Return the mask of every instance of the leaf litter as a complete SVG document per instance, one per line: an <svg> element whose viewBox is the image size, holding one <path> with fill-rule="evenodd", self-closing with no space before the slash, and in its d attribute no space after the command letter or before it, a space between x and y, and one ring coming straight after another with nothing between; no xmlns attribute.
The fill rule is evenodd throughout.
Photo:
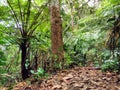
<svg viewBox="0 0 120 90"><path fill-rule="evenodd" d="M13 90L120 90L120 75L119 75L116 73L106 72L102 72L101 70L94 67L77 67L67 70L63 70L59 71L54 75L52 75L46 79L43 79L41 83L36 83L28 85L24 83L22 88L21 85L19 89L19 85L21 82L19 84L15 85L14 89ZM17 86L17 89L16 88Z"/></svg>

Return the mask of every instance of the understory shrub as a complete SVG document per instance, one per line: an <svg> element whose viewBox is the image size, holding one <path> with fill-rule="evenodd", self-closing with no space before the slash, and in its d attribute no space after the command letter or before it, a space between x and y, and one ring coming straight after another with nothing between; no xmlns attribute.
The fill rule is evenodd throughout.
<svg viewBox="0 0 120 90"><path fill-rule="evenodd" d="M113 71L118 72L119 66L119 64L117 60L106 60L101 67L102 69L102 71Z"/></svg>

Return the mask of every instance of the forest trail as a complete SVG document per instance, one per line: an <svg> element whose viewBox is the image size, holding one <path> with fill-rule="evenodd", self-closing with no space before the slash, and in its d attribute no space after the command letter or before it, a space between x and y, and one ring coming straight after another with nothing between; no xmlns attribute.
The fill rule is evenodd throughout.
<svg viewBox="0 0 120 90"><path fill-rule="evenodd" d="M20 83L16 85L16 87L12 90L120 90L120 80L119 82L120 76L115 73L106 72L102 72L102 71L94 67L75 67L75 68L67 70L64 70L57 72L57 74L51 76L46 79L42 79L44 80L42 82L38 82L31 85L23 84L25 86L20 86Z"/></svg>

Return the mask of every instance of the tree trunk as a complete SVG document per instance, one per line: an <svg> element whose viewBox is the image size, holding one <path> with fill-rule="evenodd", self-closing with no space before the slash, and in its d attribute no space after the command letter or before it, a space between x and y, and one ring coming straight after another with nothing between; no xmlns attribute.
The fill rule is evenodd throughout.
<svg viewBox="0 0 120 90"><path fill-rule="evenodd" d="M51 0L50 10L51 22L51 35L52 45L52 49L53 57L57 56L57 59L60 64L60 61L63 65L64 54L63 52L64 52L63 48L63 44L62 31L62 22L60 14L60 7L59 0Z"/></svg>
<svg viewBox="0 0 120 90"><path fill-rule="evenodd" d="M30 76L28 75L29 73L28 68L26 68L25 63L26 65L27 53L27 44L26 40L23 40L22 44L21 45L21 58L22 56L21 61L21 69L22 79L24 80Z"/></svg>
<svg viewBox="0 0 120 90"><path fill-rule="evenodd" d="M37 50L34 58L34 66L33 67L36 72L37 72L38 66L38 55Z"/></svg>

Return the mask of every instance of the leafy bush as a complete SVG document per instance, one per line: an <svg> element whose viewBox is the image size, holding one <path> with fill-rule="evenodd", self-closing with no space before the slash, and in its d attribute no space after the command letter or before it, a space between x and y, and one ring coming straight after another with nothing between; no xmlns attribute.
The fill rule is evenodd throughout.
<svg viewBox="0 0 120 90"><path fill-rule="evenodd" d="M103 71L113 71L118 72L119 67L118 63L119 65L118 61L114 60L109 60L105 61L105 62L101 67Z"/></svg>
<svg viewBox="0 0 120 90"><path fill-rule="evenodd" d="M15 84L17 81L15 77L6 73L2 73L4 74L1 74L0 79L0 87L1 85L4 86L9 87Z"/></svg>
<svg viewBox="0 0 120 90"><path fill-rule="evenodd" d="M110 51L105 49L105 51L104 49L100 55L103 60L108 60L111 56Z"/></svg>
<svg viewBox="0 0 120 90"><path fill-rule="evenodd" d="M31 72L37 80L37 78L42 78L48 76L47 72L46 74L44 70L45 69L39 68L38 68L37 72L34 72L32 69Z"/></svg>
<svg viewBox="0 0 120 90"><path fill-rule="evenodd" d="M0 51L0 66L2 66L6 64L6 59L4 55L4 52Z"/></svg>

